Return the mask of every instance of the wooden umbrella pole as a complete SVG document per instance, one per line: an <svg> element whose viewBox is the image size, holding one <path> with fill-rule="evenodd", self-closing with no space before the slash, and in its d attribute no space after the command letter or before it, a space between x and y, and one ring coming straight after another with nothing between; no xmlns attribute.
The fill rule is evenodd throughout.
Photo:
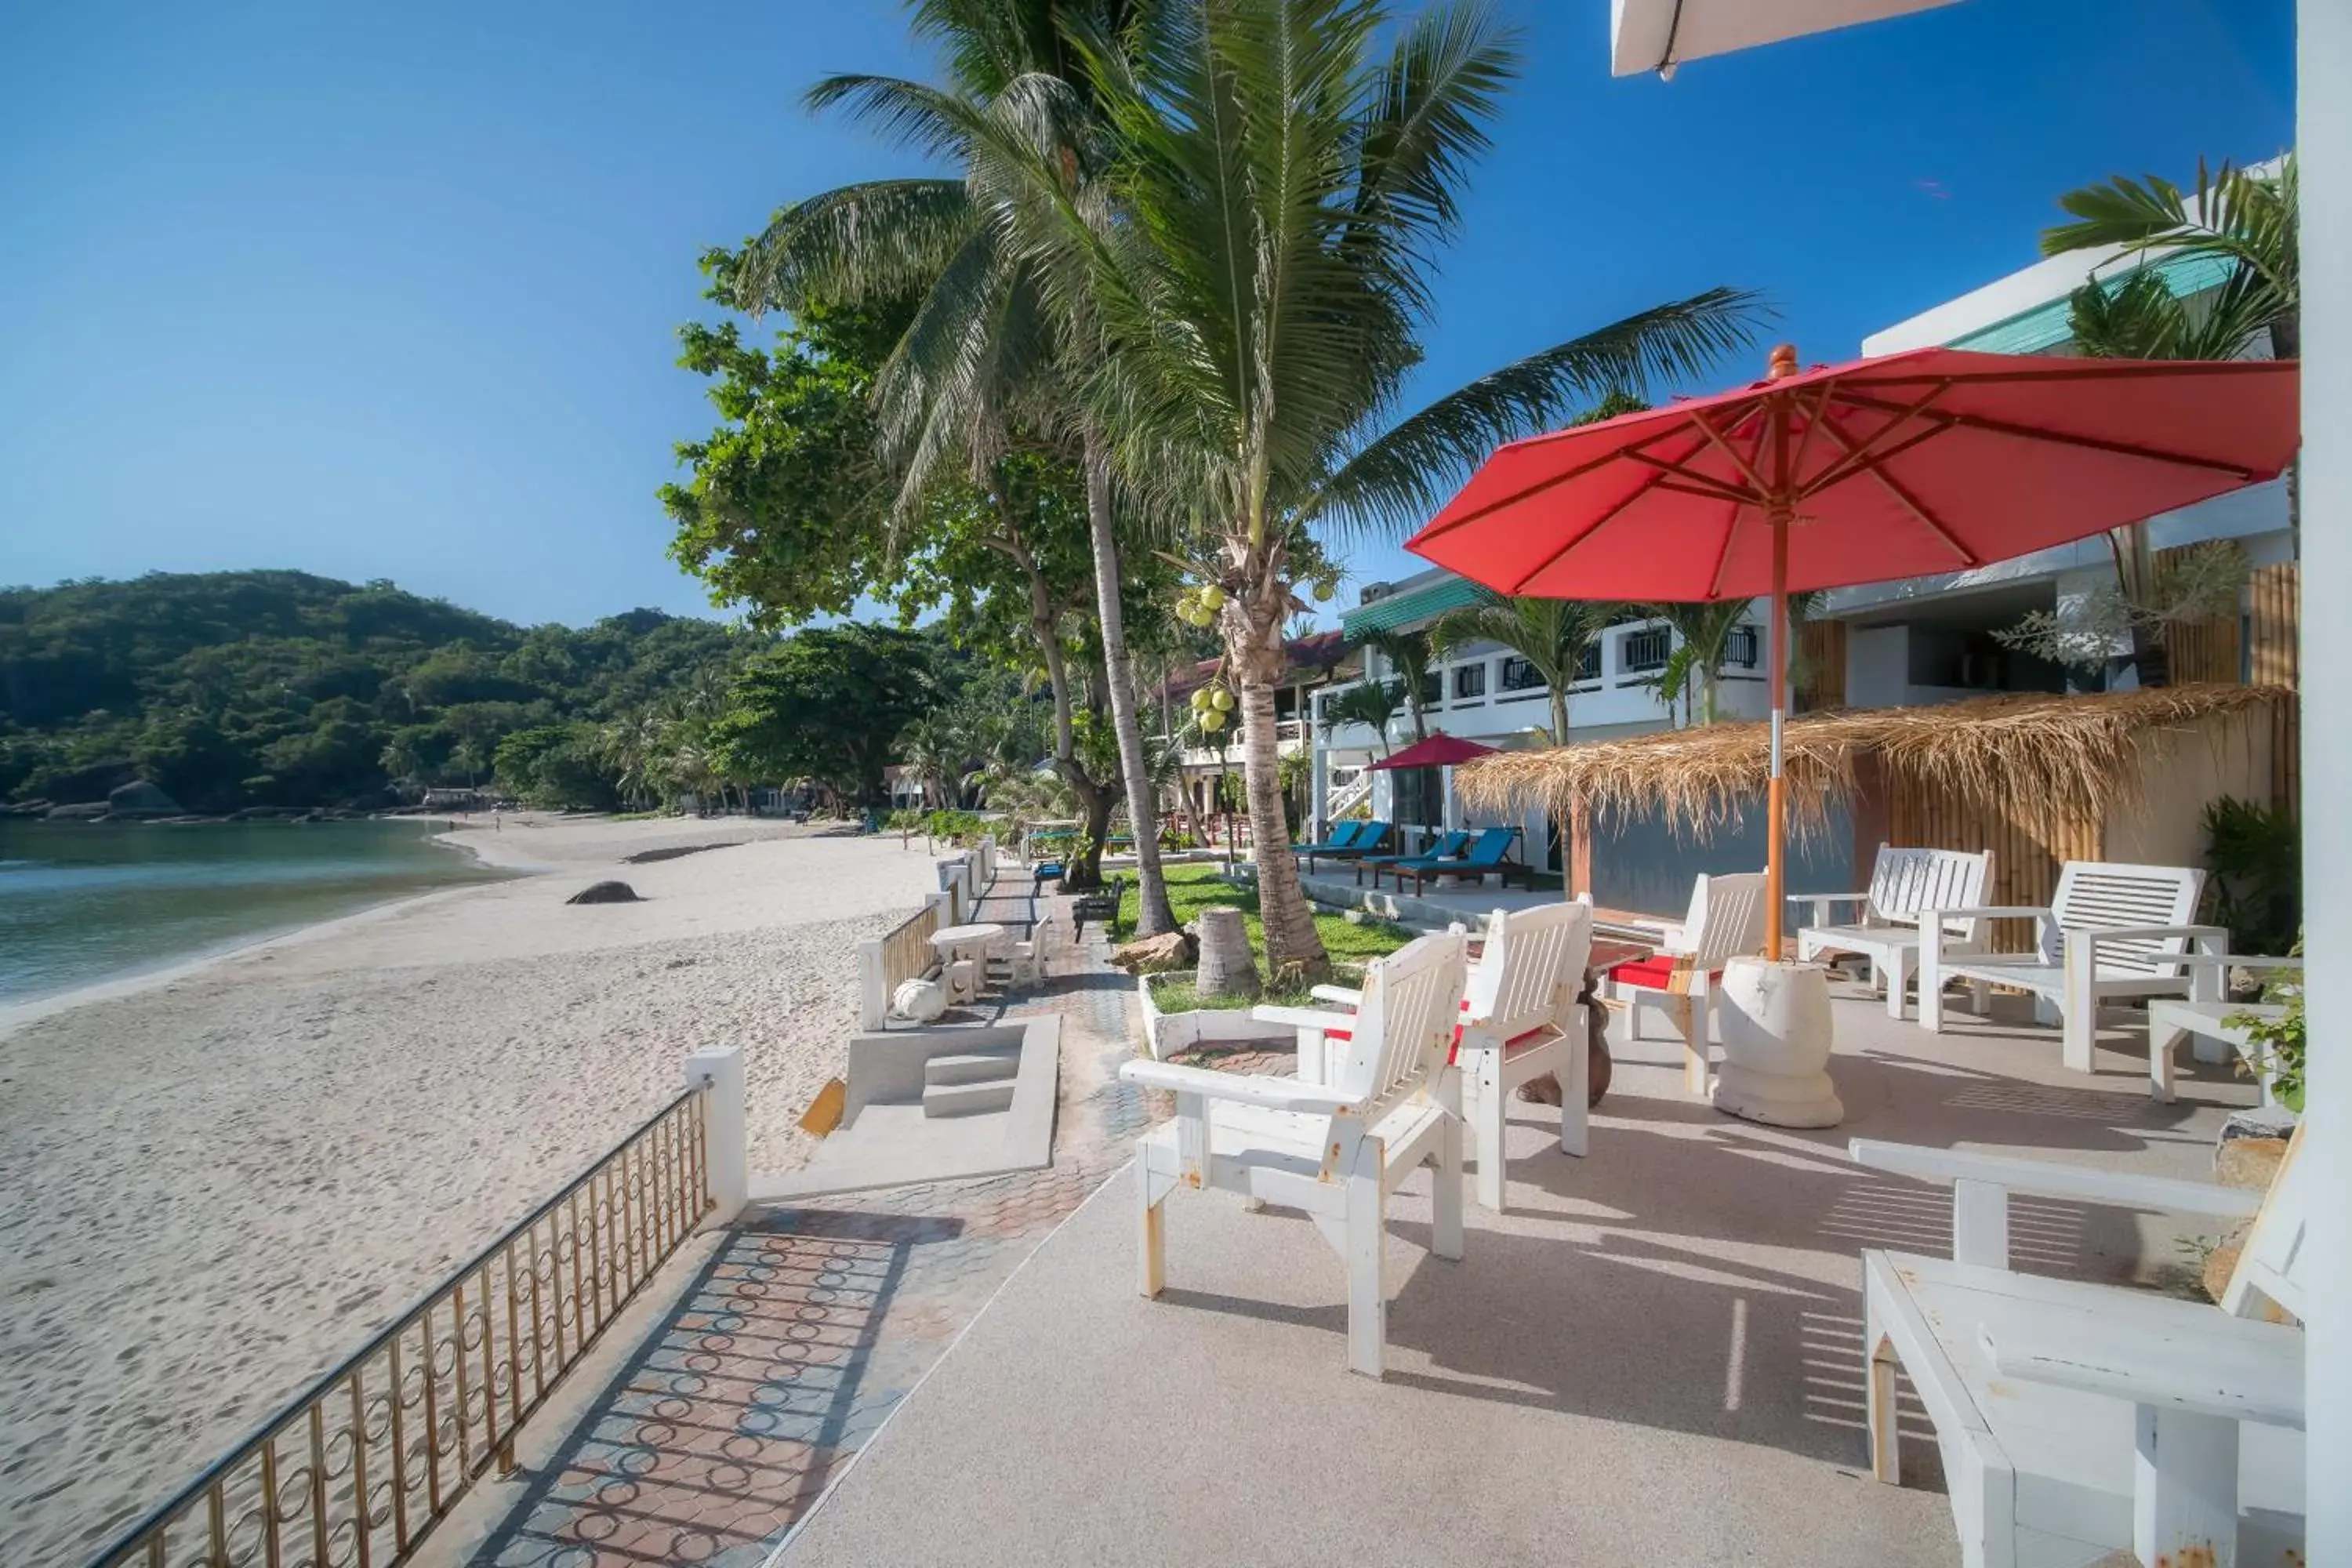
<svg viewBox="0 0 2352 1568"><path fill-rule="evenodd" d="M1767 508L1772 551L1768 636L1769 685L1771 713L1768 805L1766 959L1776 963L1783 959L1782 913L1784 907L1785 802L1783 767L1783 732L1786 710L1788 545L1797 479L1790 470L1790 394L1773 395L1773 452L1772 495ZM1799 365L1794 345L1781 343L1771 352L1767 379L1776 381L1796 374Z"/></svg>

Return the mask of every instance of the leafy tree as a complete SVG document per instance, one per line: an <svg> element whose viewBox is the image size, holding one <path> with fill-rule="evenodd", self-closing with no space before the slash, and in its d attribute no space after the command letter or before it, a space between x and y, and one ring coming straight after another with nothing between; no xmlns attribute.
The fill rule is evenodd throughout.
<svg viewBox="0 0 2352 1568"><path fill-rule="evenodd" d="M1402 680L1377 680L1365 679L1334 695L1324 703L1323 726L1327 738L1338 730L1355 724L1366 725L1372 730L1383 759L1391 753L1387 729L1395 717L1406 688ZM1220 731L1218 739L1223 740L1226 732Z"/></svg>
<svg viewBox="0 0 2352 1568"><path fill-rule="evenodd" d="M1426 720L1427 691L1433 668L1432 637L1427 630L1388 630L1370 634L1363 638L1364 645L1380 652L1396 675L1416 742L1427 739Z"/></svg>
<svg viewBox="0 0 2352 1568"><path fill-rule="evenodd" d="M1622 606L1610 604L1503 595L1484 592L1478 603L1448 612L1432 627L1429 641L1439 652L1449 655L1476 643L1494 643L1526 660L1549 689L1551 745L1569 744L1569 691L1588 652L1596 646L1603 631L1624 616Z"/></svg>
<svg viewBox="0 0 2352 1568"><path fill-rule="evenodd" d="M747 254L735 301L744 307L919 293L922 300L877 384L888 448L904 463L901 502L923 497L941 464L960 459L977 471L995 464L1015 431L1042 441L1081 473L1107 698L1135 837L1142 936L1175 927L1163 880L1127 625L1108 426L1074 391L1097 365L1105 345L1097 320L1057 282L1022 234L1024 207L1043 201L1097 221L1105 207L1106 143L1094 73L1081 68L1081 50L1113 51L1154 9L1135 0L919 0L914 30L941 45L949 71L945 88L860 74L828 77L808 94L812 108L842 106L916 151L958 163L961 178L877 181L842 188L787 208ZM1068 727L1056 758L1068 775Z"/></svg>
<svg viewBox="0 0 2352 1568"><path fill-rule="evenodd" d="M1087 405L1113 440L1121 471L1183 541L1192 569L1219 588L1226 675L1240 689L1246 786L1269 967L1313 980L1328 967L1283 829L1274 697L1285 663L1283 636L1316 524L1394 527L1417 522L1495 442L1552 425L1607 392L1701 371L1747 341L1758 309L1753 296L1721 289L1655 309L1497 369L1415 414L1396 418L1405 380L1422 358L1438 256L1460 229L1462 188L1517 66L1517 42L1480 6L1440 3L1405 19L1365 0L1181 0L1155 9L1125 50L1089 39L1084 78L1110 132L1102 202L1072 189L1063 169L1013 149L989 160L986 177L1007 187L1004 210L1055 304L1097 323L1102 346L1085 384Z"/></svg>
<svg viewBox="0 0 2352 1568"><path fill-rule="evenodd" d="M901 731L929 707L936 691L932 645L922 636L896 628L852 623L831 627L803 629L751 660L735 679L731 706L713 728L714 742L770 777L818 779L869 805L882 799L884 769Z"/></svg>

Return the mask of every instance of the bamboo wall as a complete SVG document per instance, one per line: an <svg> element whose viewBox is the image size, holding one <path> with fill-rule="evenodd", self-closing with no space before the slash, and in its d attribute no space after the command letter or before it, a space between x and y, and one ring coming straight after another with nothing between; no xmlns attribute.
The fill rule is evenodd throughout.
<svg viewBox="0 0 2352 1568"><path fill-rule="evenodd" d="M1966 850L1991 849L1994 858L1987 903L2047 906L2054 894L2059 868L2064 860L2101 858L2102 825L2093 821L2065 824L2055 835L2040 835L2000 814L1907 779L1896 778L1885 790L1887 842L1901 846ZM1992 946L2000 952L2025 951L2032 944L2034 927L2029 921L2002 921L1995 923ZM1857 845L1857 865L1866 864L1864 846Z"/></svg>
<svg viewBox="0 0 2352 1568"><path fill-rule="evenodd" d="M1808 621L1800 626L1797 650L1800 679L1794 707L1797 711L1812 711L1843 707L1846 702L1847 624L1842 621Z"/></svg>
<svg viewBox="0 0 2352 1568"><path fill-rule="evenodd" d="M2256 569L2252 574L2246 642L2245 679L2254 684L2277 684L2299 690L2299 564L2290 562ZM2273 787L2277 802L2300 812L2300 711L2298 703L2279 703L2273 715Z"/></svg>

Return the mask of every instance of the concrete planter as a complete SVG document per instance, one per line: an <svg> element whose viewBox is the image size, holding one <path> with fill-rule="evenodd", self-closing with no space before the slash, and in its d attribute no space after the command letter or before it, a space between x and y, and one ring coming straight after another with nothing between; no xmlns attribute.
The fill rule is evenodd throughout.
<svg viewBox="0 0 2352 1568"><path fill-rule="evenodd" d="M1715 1008L1724 1056L1714 1096L1716 1109L1760 1123L1790 1128L1818 1128L1836 1125L1844 1110L1826 1068L1833 1041L1833 1018L1825 965L1811 963L1769 963L1760 957L1742 956L1727 961Z"/></svg>
<svg viewBox="0 0 2352 1568"><path fill-rule="evenodd" d="M1295 1042L1295 1032L1279 1026L1256 1021L1248 1009L1206 1009L1172 1013L1162 1012L1153 994L1157 984L1194 979L1192 972L1171 972L1138 977L1146 1044L1153 1058L1162 1060L1205 1045L1255 1041L1287 1046Z"/></svg>

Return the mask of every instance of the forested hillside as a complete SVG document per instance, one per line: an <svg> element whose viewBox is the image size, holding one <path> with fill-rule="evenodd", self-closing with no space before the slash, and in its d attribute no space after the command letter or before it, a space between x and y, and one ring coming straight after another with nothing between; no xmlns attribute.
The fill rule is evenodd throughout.
<svg viewBox="0 0 2352 1568"><path fill-rule="evenodd" d="M504 784L557 805L609 805L629 790L635 738L723 706L731 672L764 640L714 623L639 609L577 629L553 625L527 628L373 582L362 586L295 572L255 571L77 582L48 589L0 589L0 796L18 800L98 800L129 764L190 810L217 812L249 805L378 805L430 785L487 781L499 762Z"/></svg>

